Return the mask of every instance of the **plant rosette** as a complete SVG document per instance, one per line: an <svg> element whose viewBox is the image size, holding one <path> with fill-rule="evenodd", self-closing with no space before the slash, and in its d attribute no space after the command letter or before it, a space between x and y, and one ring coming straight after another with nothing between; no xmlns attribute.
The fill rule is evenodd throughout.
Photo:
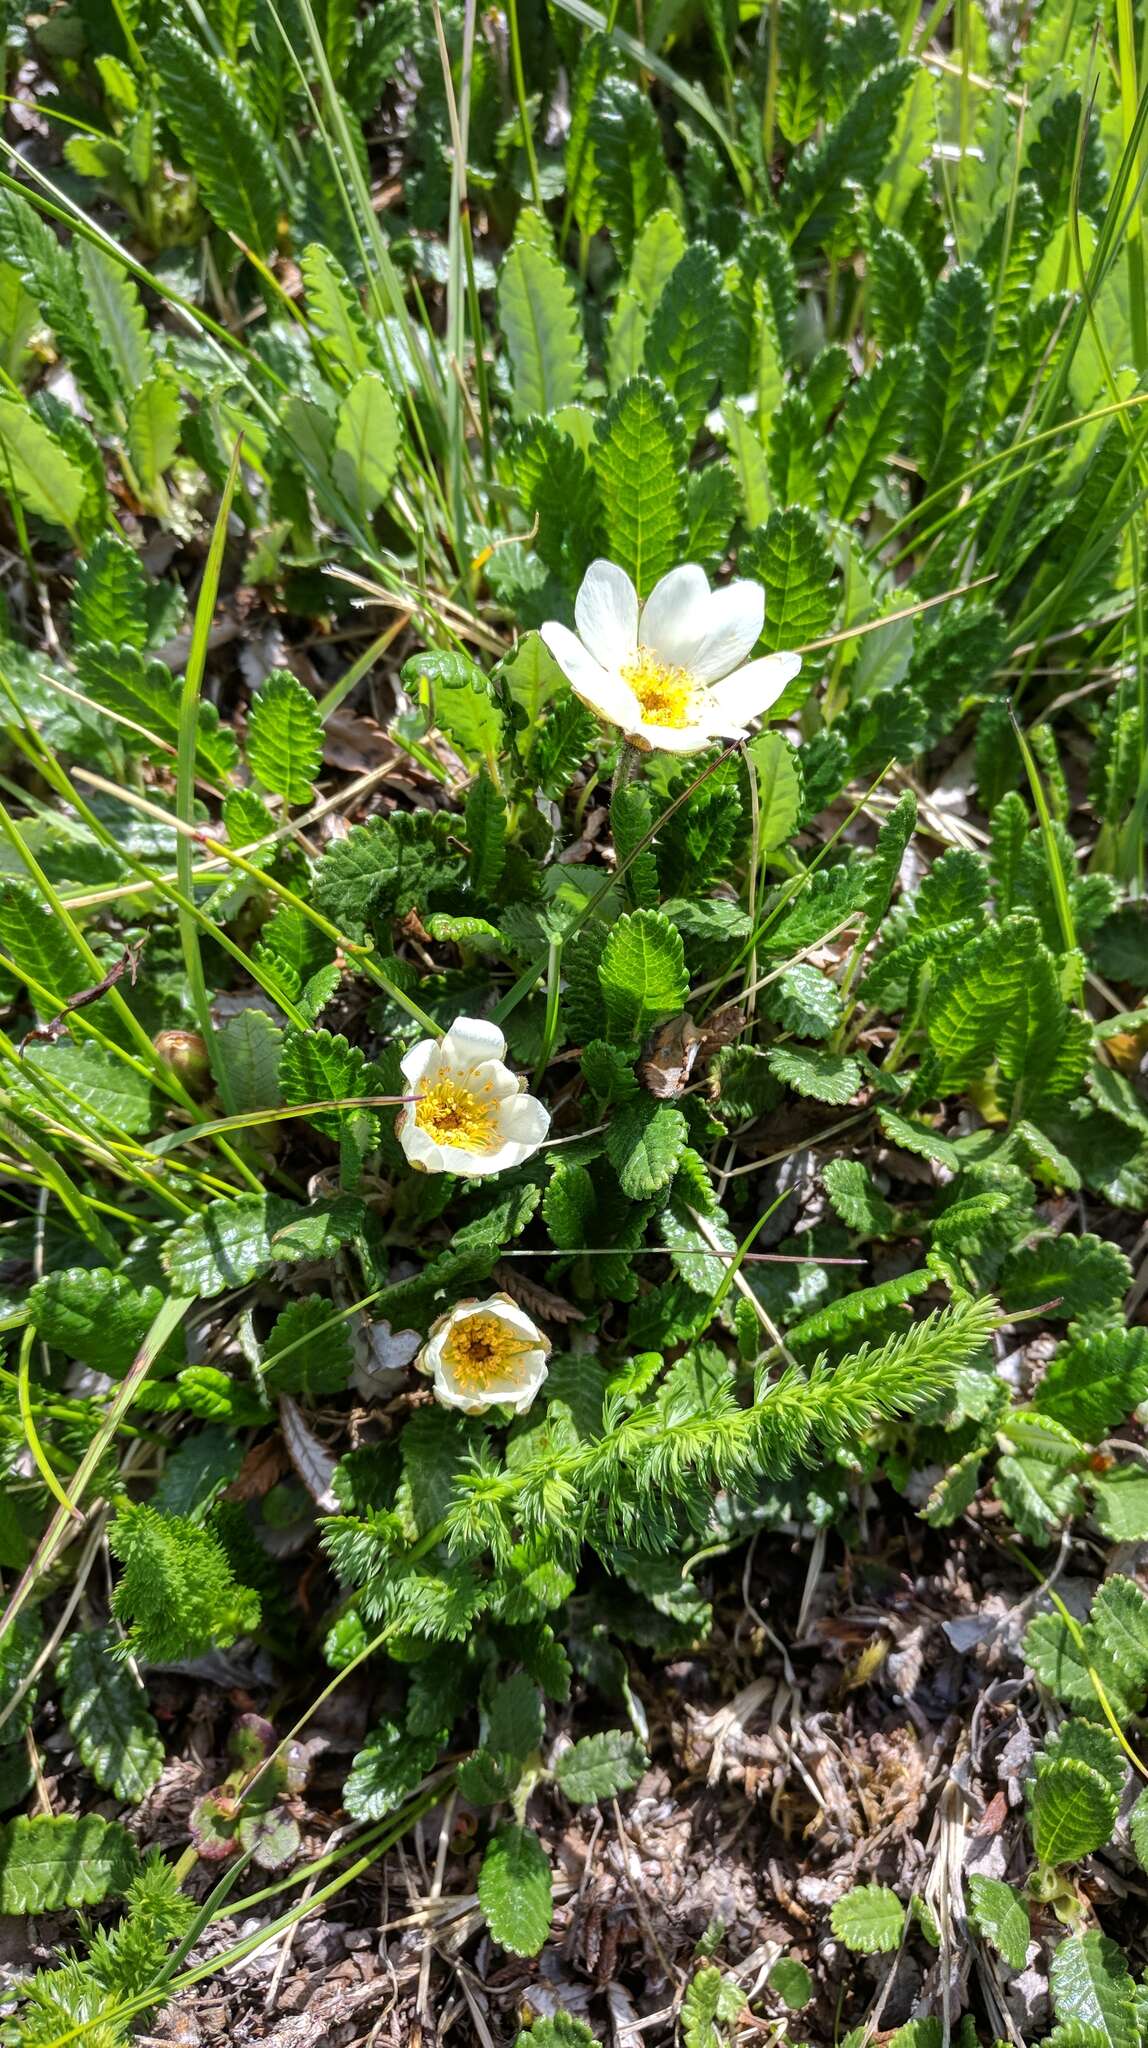
<svg viewBox="0 0 1148 2048"><path fill-rule="evenodd" d="M681 565L660 578L643 607L630 576L613 562L599 558L588 567L575 600L576 634L555 620L541 626L543 640L582 702L605 722L620 727L627 741L640 751L697 752L717 738L744 739L748 725L770 707L800 670L801 656L785 651L746 661L762 632L765 602L762 587L744 578L712 590L703 569L693 564Z"/></svg>
<svg viewBox="0 0 1148 2048"><path fill-rule="evenodd" d="M418 1369L432 1378L435 1397L442 1404L475 1415L497 1405L521 1414L529 1409L547 1375L551 1342L508 1294L500 1293L483 1300L462 1300L435 1322L417 1360Z"/></svg>
<svg viewBox="0 0 1148 2048"><path fill-rule="evenodd" d="M485 1020L459 1017L441 1039L421 1039L403 1058L400 1065L412 1099L399 1113L395 1127L405 1155L416 1171L447 1172L468 1178L492 1175L517 1166L533 1155L547 1138L550 1114L538 1099L525 1091L525 1081L505 1065L506 1041L501 1029Z"/></svg>

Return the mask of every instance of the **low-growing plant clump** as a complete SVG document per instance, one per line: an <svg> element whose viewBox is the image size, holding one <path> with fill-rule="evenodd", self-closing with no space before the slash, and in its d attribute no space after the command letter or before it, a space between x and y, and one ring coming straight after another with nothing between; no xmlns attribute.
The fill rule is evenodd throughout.
<svg viewBox="0 0 1148 2048"><path fill-rule="evenodd" d="M0 1176L0 1591L0 2033L25 2048L231 2039L729 2048L749 2042L1138 2048L1148 2031L1148 1447L1148 991L1146 634L1148 21L1133 0L831 10L826 0L671 6L320 0L66 0L43 13L8 12L0 224Z"/></svg>

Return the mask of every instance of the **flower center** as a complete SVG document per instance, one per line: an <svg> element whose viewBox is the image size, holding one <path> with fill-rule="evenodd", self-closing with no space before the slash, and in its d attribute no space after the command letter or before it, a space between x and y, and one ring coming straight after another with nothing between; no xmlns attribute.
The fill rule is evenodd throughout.
<svg viewBox="0 0 1148 2048"><path fill-rule="evenodd" d="M499 1141L495 1125L495 1105L493 1100L483 1100L471 1088L451 1078L441 1078L419 1099L415 1112L415 1123L427 1132L435 1143L476 1152L487 1152L496 1148Z"/></svg>
<svg viewBox="0 0 1148 2048"><path fill-rule="evenodd" d="M639 645L634 657L623 666L621 673L641 704L645 722L675 728L683 728L689 724L696 687L689 671L666 663L645 645Z"/></svg>
<svg viewBox="0 0 1148 2048"><path fill-rule="evenodd" d="M457 1323L450 1332L443 1345L443 1358L459 1387L466 1393L483 1393L496 1381L516 1378L517 1362L533 1347L521 1334L492 1314L480 1312Z"/></svg>

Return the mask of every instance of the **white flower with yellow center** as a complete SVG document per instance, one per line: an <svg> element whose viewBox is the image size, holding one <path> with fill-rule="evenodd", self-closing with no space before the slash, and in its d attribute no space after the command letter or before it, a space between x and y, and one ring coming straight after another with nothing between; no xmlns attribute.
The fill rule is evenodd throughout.
<svg viewBox="0 0 1148 2048"><path fill-rule="evenodd" d="M542 625L541 636L578 696L597 715L620 728L637 749L690 753L706 747L714 738L743 738L748 724L767 710L801 668L801 656L781 652L747 662L764 622L764 594L759 585L742 579L712 591L703 569L690 563L674 569L657 583L643 607L628 575L614 563L599 558L588 567L575 602L576 634L556 621Z"/></svg>
<svg viewBox="0 0 1148 2048"><path fill-rule="evenodd" d="M504 1064L506 1041L502 1031L488 1021L459 1017L441 1040L430 1038L420 1041L400 1061L411 1100L399 1113L395 1127L406 1157L416 1169L474 1177L498 1173L521 1164L544 1143L549 1127L549 1112L537 1098L524 1092L525 1083Z"/></svg>
<svg viewBox="0 0 1148 2048"><path fill-rule="evenodd" d="M433 1377L434 1396L442 1404L474 1414L493 1406L506 1406L521 1414L529 1408L546 1377L551 1346L547 1338L509 1296L501 1292L484 1300L463 1300L435 1322L416 1362L420 1370Z"/></svg>

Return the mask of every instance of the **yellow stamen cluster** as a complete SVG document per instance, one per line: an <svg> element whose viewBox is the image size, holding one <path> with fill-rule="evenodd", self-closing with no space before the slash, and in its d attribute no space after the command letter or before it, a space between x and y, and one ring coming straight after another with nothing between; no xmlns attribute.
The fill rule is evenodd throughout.
<svg viewBox="0 0 1148 2048"><path fill-rule="evenodd" d="M621 670L622 676L640 702L646 723L681 729L689 724L696 687L688 670L667 664L644 645L639 645L635 655Z"/></svg>
<svg viewBox="0 0 1148 2048"><path fill-rule="evenodd" d="M457 1322L443 1345L443 1359L463 1393L482 1394L495 1382L513 1378L517 1362L532 1346L520 1333L490 1313L479 1313Z"/></svg>
<svg viewBox="0 0 1148 2048"><path fill-rule="evenodd" d="M456 1080L444 1077L439 1079L420 1099L415 1110L415 1123L427 1132L436 1144L461 1148L473 1152L485 1152L495 1149L499 1141L495 1123L495 1104Z"/></svg>

